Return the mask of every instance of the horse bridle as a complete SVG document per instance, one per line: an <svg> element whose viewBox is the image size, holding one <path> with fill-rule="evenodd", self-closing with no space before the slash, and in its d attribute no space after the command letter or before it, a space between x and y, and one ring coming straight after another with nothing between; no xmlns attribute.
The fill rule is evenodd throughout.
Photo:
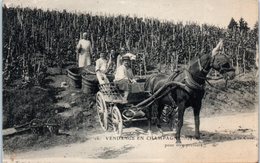
<svg viewBox="0 0 260 163"><path fill-rule="evenodd" d="M200 72L205 72L203 73L208 74L211 68L213 68L213 64L215 60L215 56L217 55L212 56L214 57L211 56L210 63L209 67L210 66L209 70L207 70L208 61L205 65L202 66L201 63L201 57L199 57L197 61L198 63ZM200 84L195 81L194 80L191 74L188 69L184 69L188 72L187 79L188 79L190 80L186 82L192 83L192 84L193 89L195 85L195 88L202 89L205 87L205 84ZM225 71L229 72L227 71L232 71L235 69L233 68L228 68L222 67L224 66L219 64L217 65L221 68L217 71L221 72ZM207 80L211 80L211 78L206 77L202 77L198 75L195 75L196 77L206 81L211 87L215 87ZM225 58L229 58L224 54L222 54L220 55L224 55ZM220 78L218 78L218 80L224 78L222 77ZM194 74L193 75L194 77Z"/></svg>
<svg viewBox="0 0 260 163"><path fill-rule="evenodd" d="M209 73L210 69L208 70L206 70L205 66L201 66L201 59L199 56L198 61L198 63L200 71L205 73ZM235 69L233 68L226 68L222 66L224 65L218 64L219 68L219 70L218 70L220 73L224 71L229 72L227 71L232 71ZM213 64L215 60L215 56L217 55L215 55L211 58L210 63L210 67L213 68ZM220 54L222 55L226 58L228 59L228 56L224 54Z"/></svg>
<svg viewBox="0 0 260 163"><path fill-rule="evenodd" d="M234 71L234 68L228 67L230 68L226 68L222 66L226 64L221 64L223 65L219 64L217 65L221 68L218 70L221 74L221 72L226 71L226 72L230 71ZM212 60L211 63L211 65L209 66L213 67L213 64L215 60L215 56L217 55L215 55ZM222 57L223 55L228 61L229 57L225 54L221 53Z"/></svg>

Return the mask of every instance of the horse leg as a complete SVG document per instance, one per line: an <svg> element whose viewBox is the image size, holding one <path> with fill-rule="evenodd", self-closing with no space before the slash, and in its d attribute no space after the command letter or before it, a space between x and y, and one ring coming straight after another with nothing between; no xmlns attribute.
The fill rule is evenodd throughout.
<svg viewBox="0 0 260 163"><path fill-rule="evenodd" d="M158 107L157 121L157 127L159 132L163 135L163 132L161 128L161 123L160 119L162 114L163 108L164 110L164 105L159 104Z"/></svg>
<svg viewBox="0 0 260 163"><path fill-rule="evenodd" d="M150 109L146 112L148 112L147 120L148 118L148 135L151 136L152 134L151 127L152 113L152 109L150 108L151 109L147 108Z"/></svg>
<svg viewBox="0 0 260 163"><path fill-rule="evenodd" d="M200 133L199 129L200 123L200 119L199 115L200 115L201 104L199 104L199 105L193 108L194 117L195 125L195 137L196 139L200 139Z"/></svg>
<svg viewBox="0 0 260 163"><path fill-rule="evenodd" d="M169 120L170 130L173 131L177 131L175 130L176 128L176 122L178 121L175 119L179 117L177 117L178 113L177 115L178 109L177 105L176 107L172 107L171 110L172 108L171 114L169 116Z"/></svg>
<svg viewBox="0 0 260 163"><path fill-rule="evenodd" d="M185 106L184 102L183 102L179 104L178 109L178 120L177 125L175 139L176 137L176 143L180 144L181 143L180 136L181 129L183 125L183 120L185 108Z"/></svg>
<svg viewBox="0 0 260 163"><path fill-rule="evenodd" d="M175 109L178 110L178 107L177 107L175 102L174 99L173 99L171 94L168 94L168 97L171 102L172 106L171 107L171 112L169 116L170 122L169 121L170 125L170 129L173 131L175 124L174 124L176 120L175 121L175 117L174 117L176 113L175 110Z"/></svg>

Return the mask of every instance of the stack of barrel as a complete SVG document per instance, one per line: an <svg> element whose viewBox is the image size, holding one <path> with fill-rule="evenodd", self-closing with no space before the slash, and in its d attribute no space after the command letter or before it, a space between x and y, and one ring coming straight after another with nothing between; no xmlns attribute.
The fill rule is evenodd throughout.
<svg viewBox="0 0 260 163"><path fill-rule="evenodd" d="M78 68L76 67L67 69L68 76L70 80L70 86L77 89L82 89L83 92L89 94L94 94L98 92L98 80L94 71L94 66L89 66L85 68Z"/></svg>

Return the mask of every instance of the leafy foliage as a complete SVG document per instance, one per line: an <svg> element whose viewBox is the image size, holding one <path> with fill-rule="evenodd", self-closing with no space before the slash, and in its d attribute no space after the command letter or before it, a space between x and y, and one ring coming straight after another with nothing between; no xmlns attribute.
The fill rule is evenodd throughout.
<svg viewBox="0 0 260 163"><path fill-rule="evenodd" d="M13 82L17 79L25 78L25 76L34 77L37 72L30 69L38 64L34 59L38 53L43 56L43 65L47 67L53 66L60 67L68 61L75 61L76 56L75 47L83 32L87 32L89 40L91 41L93 50L93 63L97 59L100 52L107 52L113 49L117 51L122 47L126 47L130 52L137 53L143 53L146 57L147 66L160 63L168 65L177 54L179 64L185 64L193 57L201 53L210 53L212 49L217 43L220 37L225 38L225 52L231 56L234 64L242 62L245 51L247 69L250 69L251 63L254 63L254 57L255 47L258 36L258 32L249 29L245 20L241 18L238 25L232 18L228 28L229 30L206 24L200 25L188 22L185 25L181 22L175 23L167 21L160 21L157 19L132 17L119 15L115 16L107 15L96 16L89 13L84 14L80 13L72 13L55 11L25 8L9 8L3 7L3 50L4 72L4 84L8 84ZM236 27L237 25L239 29L231 30L231 27ZM140 69L135 72L143 72ZM141 67L137 64L136 68ZM139 62L143 62L140 58Z"/></svg>
<svg viewBox="0 0 260 163"><path fill-rule="evenodd" d="M231 20L228 26L228 29L235 30L238 28L238 23L233 19L235 18L231 18Z"/></svg>

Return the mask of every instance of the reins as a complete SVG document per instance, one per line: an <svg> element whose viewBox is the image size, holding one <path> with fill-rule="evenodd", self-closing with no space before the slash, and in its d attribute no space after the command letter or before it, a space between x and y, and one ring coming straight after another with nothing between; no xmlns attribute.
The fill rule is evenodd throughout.
<svg viewBox="0 0 260 163"><path fill-rule="evenodd" d="M185 68L183 70L175 73L168 78L168 82L171 81L173 81L179 74L184 73L185 84L188 91L189 93L191 90L192 89L196 89L201 90L205 89L206 83L211 87L217 89L216 87L211 84L209 80L218 80L223 79L223 77L215 78L207 77L202 77L198 75L192 74L189 69ZM210 70L212 67L213 63L215 59L215 56L211 57L210 55L210 58L204 66L201 63L201 57L198 58L196 62L195 62L192 64L198 63L200 73L203 73L208 74ZM201 84L194 80L194 77L200 79L204 80L206 82L203 84ZM220 71L227 71L232 69L234 68L225 68L221 66L220 67ZM209 66L209 70L207 70L208 68L204 68L209 64L210 68ZM227 84L227 79L226 82Z"/></svg>
<svg viewBox="0 0 260 163"><path fill-rule="evenodd" d="M185 68L184 70L189 73L185 73L185 74L187 81L188 85L192 88L199 89L203 89L205 88L205 84L200 84L195 81L192 76L190 71L189 70ZM193 76L200 79L205 80L205 82L209 84L212 87L218 89L210 83L209 80L218 80L223 79L223 77L215 78L215 79L208 77L203 77L196 75L193 74ZM197 61L199 68L200 72L203 72L208 74L209 72L209 70L207 70L201 65L201 61L200 56L197 60ZM233 68L223 68L221 65L220 67L220 71L225 71L226 69L226 71L231 69ZM210 66L211 68L212 66L212 65L215 59L215 55L212 59L211 57L210 64L209 62ZM225 56L226 58L226 55Z"/></svg>

